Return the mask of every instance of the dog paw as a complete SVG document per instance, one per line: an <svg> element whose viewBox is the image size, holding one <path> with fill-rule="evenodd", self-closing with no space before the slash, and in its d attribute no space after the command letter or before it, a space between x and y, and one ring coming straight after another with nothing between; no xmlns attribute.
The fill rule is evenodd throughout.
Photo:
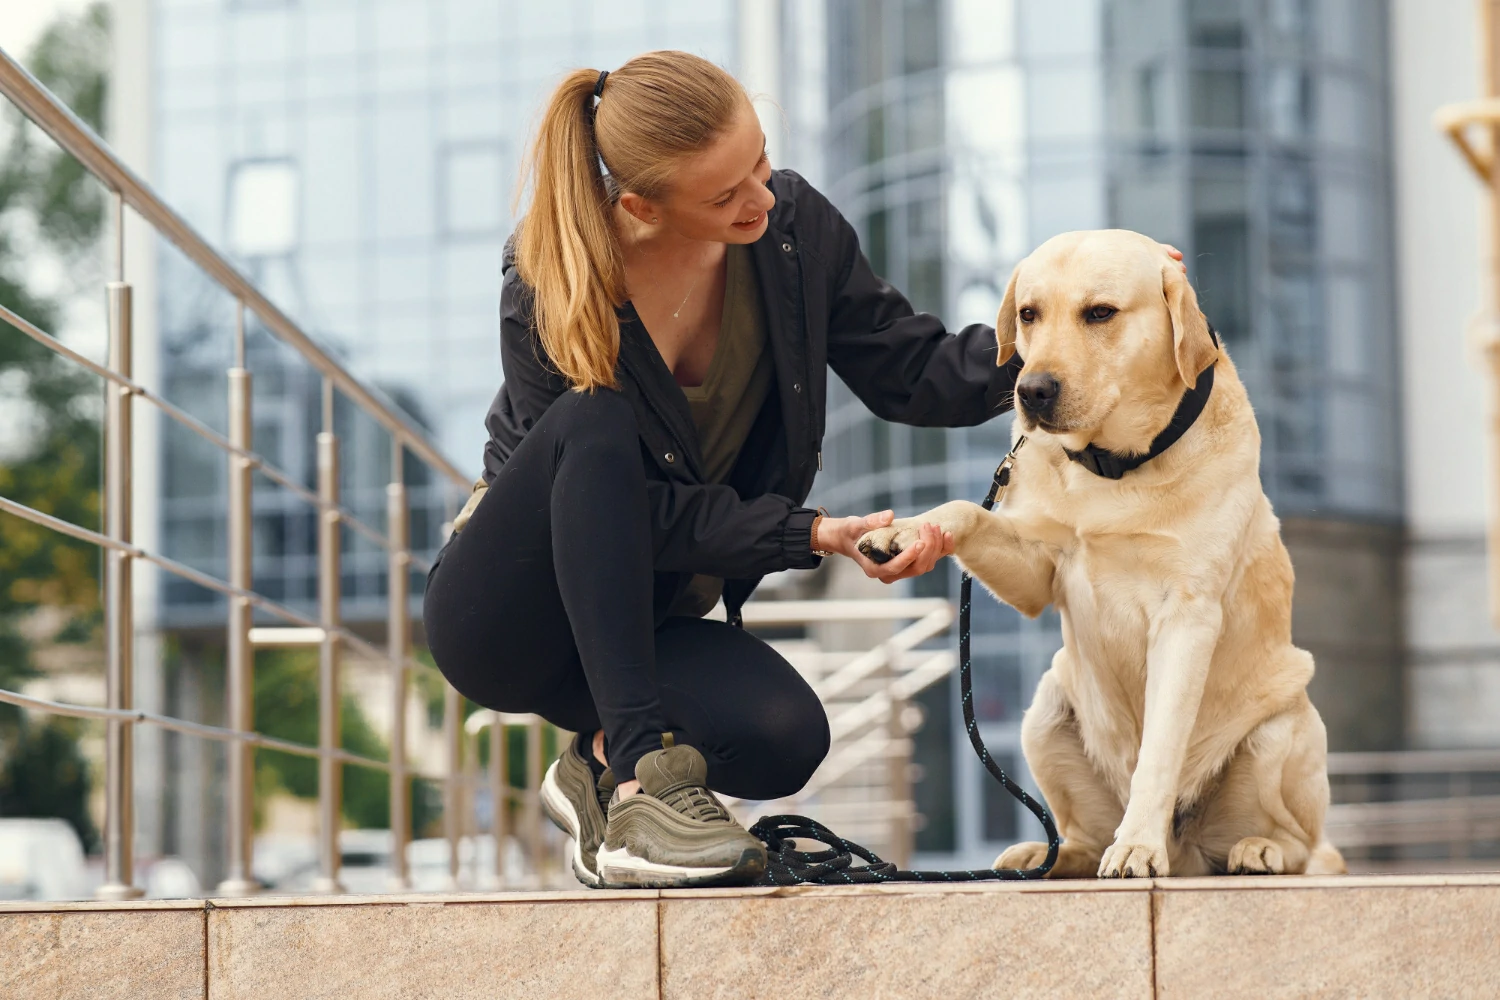
<svg viewBox="0 0 1500 1000"><path fill-rule="evenodd" d="M1060 847L1053 866L1045 876L1051 879L1094 878L1100 859L1099 851L1073 842L1064 842ZM1023 842L1006 849L991 866L996 869L1016 869L1025 870L1037 867L1047 858L1047 844L1039 842Z"/></svg>
<svg viewBox="0 0 1500 1000"><path fill-rule="evenodd" d="M1234 845L1228 856L1227 870L1229 874L1282 874L1285 870L1284 857L1281 847L1271 840L1260 837L1246 837Z"/></svg>
<svg viewBox="0 0 1500 1000"><path fill-rule="evenodd" d="M1165 877L1170 873L1165 845L1157 844L1131 843L1116 840L1104 853L1097 873L1100 878L1124 878Z"/></svg>
<svg viewBox="0 0 1500 1000"><path fill-rule="evenodd" d="M920 536L920 528L915 524L908 524L898 521L886 527L873 530L862 535L857 544L858 551L877 564L886 563L916 543Z"/></svg>
<svg viewBox="0 0 1500 1000"><path fill-rule="evenodd" d="M1022 842L1009 847L998 856L992 865L992 869L1031 869L1041 864L1046 858L1048 851L1047 844L1040 842Z"/></svg>

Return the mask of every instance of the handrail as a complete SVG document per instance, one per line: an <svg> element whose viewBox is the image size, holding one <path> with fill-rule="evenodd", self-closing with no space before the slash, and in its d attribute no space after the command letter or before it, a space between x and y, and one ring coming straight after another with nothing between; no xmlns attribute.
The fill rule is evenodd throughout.
<svg viewBox="0 0 1500 1000"><path fill-rule="evenodd" d="M329 633L376 661L388 659L388 655L343 625L326 630L314 619L252 591L245 590L165 556L150 552L130 543L126 543L0 496L0 511L79 540L97 545L103 549L117 551L149 563L180 578L229 597L240 599L294 625ZM434 668L408 655L403 662L407 670L426 671Z"/></svg>
<svg viewBox="0 0 1500 1000"><path fill-rule="evenodd" d="M315 758L328 756L343 763L389 771L391 766L388 762L342 750L325 751L318 747L280 739L251 731L236 730L189 721L136 709L125 710L104 708L35 697L0 689L0 703L73 718L126 721L151 724L167 730L222 742L236 742L295 755Z"/></svg>
<svg viewBox="0 0 1500 1000"><path fill-rule="evenodd" d="M388 539L376 529L366 524L345 507L328 505L312 490L296 482L291 476L257 453L241 448L200 420L153 391L95 362L64 344L7 307L0 305L0 319L48 349L101 378L129 390L132 395L151 403L180 425L227 453L243 459L269 479L311 505L337 512L345 525L382 548L388 548Z"/></svg>
<svg viewBox="0 0 1500 1000"><path fill-rule="evenodd" d="M259 291L160 198L102 142L92 130L5 51L0 48L0 93L133 209L227 291L249 308L269 330L295 349L343 393L367 411L408 448L458 486L467 488L473 480L459 471L411 420L353 376Z"/></svg>
<svg viewBox="0 0 1500 1000"><path fill-rule="evenodd" d="M0 306L0 321L104 381L103 531L93 530L0 495L0 512L102 548L106 708L93 708L0 690L0 702L105 722L104 898L129 898L140 893L133 881L133 725L144 724L227 743L227 877L218 890L227 895L253 893L253 748L277 749L318 759L320 891L340 892L337 841L342 805L340 764L370 765L388 772L391 790L390 821L398 846L406 841L409 818L404 717L410 672L433 669L411 655L410 572L429 565L410 552L410 504L403 472L408 452L451 483L467 488L469 481L418 427L375 389L360 382L287 317L150 189L78 118L10 56L0 49L0 92L112 193L116 247L114 278L107 283L108 359L102 364L85 357L12 310ZM234 362L228 370L228 433L221 433L132 378L133 287L126 280L123 229L127 204L235 301ZM226 725L222 727L136 710L131 702L134 636L131 566L139 560L227 597ZM142 400L227 455L227 580L134 544L131 500L133 403ZM322 375L322 424L316 440L318 479L314 490L253 451L252 378L245 356L246 310ZM307 746L271 739L253 731L254 609L320 634L317 746ZM253 589L254 476L257 472L318 510L318 611L315 618L269 599ZM376 530L340 502L340 442L334 426L335 400L340 393L390 434L390 476L385 488L387 531ZM392 685L391 753L388 764L349 753L340 746L341 660L345 648L386 663ZM387 649L379 649L342 623L342 532L345 528L384 549L387 555ZM445 694L445 730L456 734L458 697L450 688ZM446 778L449 803L457 803L458 758L450 754ZM409 887L404 862L392 872L393 888ZM446 817L456 859L457 817Z"/></svg>

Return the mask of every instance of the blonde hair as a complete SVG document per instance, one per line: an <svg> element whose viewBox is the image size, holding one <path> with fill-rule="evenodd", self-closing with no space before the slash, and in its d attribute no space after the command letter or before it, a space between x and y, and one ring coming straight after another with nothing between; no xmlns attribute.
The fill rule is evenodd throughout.
<svg viewBox="0 0 1500 1000"><path fill-rule="evenodd" d="M521 277L534 290L533 325L552 365L577 390L614 386L620 329L615 311L626 299L623 259L611 212L618 192L630 191L650 199L666 193L677 160L707 148L730 127L749 100L742 86L725 70L702 58L680 51L655 51L634 58L607 76L597 105L593 97L601 73L584 69L572 71L551 95L528 155L522 179L532 199L516 233L516 262Z"/></svg>

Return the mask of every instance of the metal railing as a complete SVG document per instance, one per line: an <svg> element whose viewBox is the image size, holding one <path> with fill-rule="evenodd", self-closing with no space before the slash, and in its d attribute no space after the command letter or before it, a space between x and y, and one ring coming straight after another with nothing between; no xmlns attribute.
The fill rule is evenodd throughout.
<svg viewBox="0 0 1500 1000"><path fill-rule="evenodd" d="M1329 753L1328 768L1333 798L1326 821L1326 834L1355 867L1376 864L1387 867L1420 869L1436 862L1483 862L1492 868L1500 858L1500 749Z"/></svg>
<svg viewBox="0 0 1500 1000"><path fill-rule="evenodd" d="M0 511L100 547L104 552L103 593L107 708L96 708L0 691L0 701L25 708L105 722L105 899L139 896L133 877L133 732L141 724L228 744L226 879L218 888L224 894L248 894L257 888L252 874L253 752L259 746L318 759L319 890L339 892L340 783L343 764L373 767L389 772L393 889L409 885L404 849L410 825L409 780L404 719L411 671L433 669L411 656L410 571L423 565L410 552L410 512L402 466L408 452L462 491L471 484L421 429L324 351L137 177L91 130L11 57L0 49L0 93L90 172L113 195L113 278L107 283L108 357L103 366L74 351L24 317L0 306L0 321L105 381L103 532L71 523L1 496ZM228 371L228 435L221 434L134 379L132 367L132 287L126 280L123 226L127 207L174 245L235 301L234 363ZM138 710L132 704L132 652L135 640L131 570L143 562L227 597L227 726L220 727ZM132 419L137 401L146 403L228 455L228 579L220 579L134 543L131 503ZM251 376L245 357L246 311L274 336L293 349L322 376L322 425L317 437L317 489L309 489L252 449ZM312 618L254 592L252 583L253 477L256 472L315 507L318 513L318 615ZM270 646L316 646L319 650L319 744L308 746L263 736L252 729L254 650ZM340 503L340 442L334 431L334 403L341 395L391 435L391 462L384 532L366 524ZM340 748L341 660L346 648L387 665L393 690L389 762L355 755ZM386 550L388 583L387 648L378 648L345 626L340 618L341 534L344 527ZM450 687L446 692L444 726L449 752L444 782L451 872L456 874L459 815L461 699ZM283 621L283 628L251 627L255 611Z"/></svg>
<svg viewBox="0 0 1500 1000"><path fill-rule="evenodd" d="M913 734L922 723L921 710L911 702L921 691L951 674L958 664L955 651L947 646L931 648L924 645L947 632L956 615L952 603L940 598L757 601L743 607L743 622L748 629L798 627L810 633L806 640L768 640L808 682L828 712L830 751L805 786L795 794L770 803L728 802L744 822L763 814L810 813L901 867L909 865L920 821L913 795ZM842 630L842 635L817 636L818 630Z"/></svg>

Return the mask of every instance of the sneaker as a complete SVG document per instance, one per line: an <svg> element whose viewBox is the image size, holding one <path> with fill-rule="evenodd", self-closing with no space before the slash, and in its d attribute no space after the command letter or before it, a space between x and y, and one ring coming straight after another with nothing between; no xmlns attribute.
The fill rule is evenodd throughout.
<svg viewBox="0 0 1500 1000"><path fill-rule="evenodd" d="M616 783L612 771L607 769L596 784L588 762L571 739L560 757L550 765L541 784L540 797L542 808L552 822L573 839L572 868L579 881L590 887L600 887L601 881L596 868L596 854L604 838L606 823L605 811L614 792Z"/></svg>
<svg viewBox="0 0 1500 1000"><path fill-rule="evenodd" d="M764 845L742 827L706 786L707 764L700 752L691 746L673 746L667 738L665 749L649 753L637 763L636 772L642 792L625 799L615 799L609 804L604 842L597 855L597 873L606 886L657 888L747 884L756 880L766 869L767 859Z"/></svg>

